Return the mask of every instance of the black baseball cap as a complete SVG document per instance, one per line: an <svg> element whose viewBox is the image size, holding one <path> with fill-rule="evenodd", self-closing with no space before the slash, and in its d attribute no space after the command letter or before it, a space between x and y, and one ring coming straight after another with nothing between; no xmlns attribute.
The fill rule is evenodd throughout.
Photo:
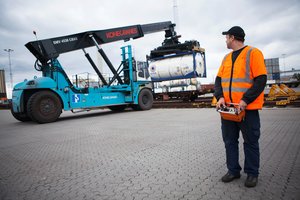
<svg viewBox="0 0 300 200"><path fill-rule="evenodd" d="M223 35L229 35L227 34L235 36L237 39L244 40L245 34L244 30L239 26L234 26L227 31L222 32Z"/></svg>

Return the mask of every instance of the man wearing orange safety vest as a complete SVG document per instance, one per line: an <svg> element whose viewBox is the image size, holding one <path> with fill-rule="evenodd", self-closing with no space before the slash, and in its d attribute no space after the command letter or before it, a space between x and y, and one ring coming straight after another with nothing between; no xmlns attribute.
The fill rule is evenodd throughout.
<svg viewBox="0 0 300 200"><path fill-rule="evenodd" d="M237 104L237 109L241 111L245 109L245 118L240 122L231 121L221 118L222 137L225 144L226 154L226 161L228 172L223 176L221 180L226 183L234 180L240 178L241 167L239 164L239 147L238 143L239 133L241 130L244 141L244 152L245 156L244 171L247 175L245 183L245 187L255 187L258 181L260 158L259 145L258 141L260 136L260 119L258 110L262 109L264 101L264 90L267 78L267 73L262 52L258 49L250 46L244 45L245 32L240 26L235 26L221 34L226 35L226 40L227 48L234 50L225 56L219 69L215 82L215 91L214 96L218 99L216 106L219 108L223 107L228 103L233 103Z"/></svg>

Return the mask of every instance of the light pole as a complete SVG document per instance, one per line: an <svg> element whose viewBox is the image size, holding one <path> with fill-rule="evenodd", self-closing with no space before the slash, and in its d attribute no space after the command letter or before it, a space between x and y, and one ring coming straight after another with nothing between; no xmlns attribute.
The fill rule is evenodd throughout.
<svg viewBox="0 0 300 200"><path fill-rule="evenodd" d="M4 49L4 51L8 52L9 61L9 65L10 75L11 88L13 88L13 79L11 65L11 60L10 53L13 52L13 49Z"/></svg>

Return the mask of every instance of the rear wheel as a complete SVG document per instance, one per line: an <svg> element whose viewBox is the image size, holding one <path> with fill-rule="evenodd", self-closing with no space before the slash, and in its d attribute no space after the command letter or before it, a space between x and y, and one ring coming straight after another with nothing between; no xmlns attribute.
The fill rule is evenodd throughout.
<svg viewBox="0 0 300 200"><path fill-rule="evenodd" d="M31 118L25 113L18 113L14 112L12 106L11 109L11 113L15 119L16 119L22 122L31 121Z"/></svg>
<svg viewBox="0 0 300 200"><path fill-rule="evenodd" d="M148 89L142 89L139 94L138 100L138 104L137 105L133 105L132 108L135 110L148 110L152 108L153 102L153 97L152 92Z"/></svg>
<svg viewBox="0 0 300 200"><path fill-rule="evenodd" d="M27 105L27 111L28 115L32 120L37 122L40 123L48 123L56 121L59 117L62 111L62 105L58 96L52 92L50 91L41 91L34 93L29 99Z"/></svg>

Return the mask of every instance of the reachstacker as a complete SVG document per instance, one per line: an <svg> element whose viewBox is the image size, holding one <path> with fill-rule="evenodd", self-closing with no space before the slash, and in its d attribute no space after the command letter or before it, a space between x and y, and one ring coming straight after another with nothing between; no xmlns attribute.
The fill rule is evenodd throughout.
<svg viewBox="0 0 300 200"><path fill-rule="evenodd" d="M123 40L126 41L143 37L144 35L161 31L165 31L165 39L164 46L173 48L180 47L179 52L188 51L191 47L186 47L189 49L183 49L178 40L179 37L174 30L174 25L169 21L163 22L140 25L135 25L110 29L94 31L89 31L76 34L29 42L25 45L36 58L35 69L42 72L42 77L32 79L16 84L13 90L11 111L13 116L20 121L34 121L38 123L47 123L56 121L62 113L62 110L75 112L94 109L101 107L107 107L115 111L121 111L130 106L135 110L148 110L152 108L153 100L153 95L151 89L151 80L137 80L137 64L133 57L130 44L121 48L121 52L122 60L120 66L116 69L111 62L101 47L102 44ZM98 85L82 87L72 83L58 60L60 54L82 49L85 56L97 74L100 80ZM114 76L109 80L107 80L97 66L85 49L94 46L95 46Z"/></svg>

